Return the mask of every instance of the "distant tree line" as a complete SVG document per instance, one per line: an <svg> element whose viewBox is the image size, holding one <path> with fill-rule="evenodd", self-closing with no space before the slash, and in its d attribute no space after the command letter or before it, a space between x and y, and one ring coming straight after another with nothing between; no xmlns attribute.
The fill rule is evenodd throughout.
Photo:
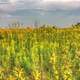
<svg viewBox="0 0 80 80"><path fill-rule="evenodd" d="M7 26L10 28L22 27L23 27L23 23L18 22L14 22L10 24Z"/></svg>
<svg viewBox="0 0 80 80"><path fill-rule="evenodd" d="M80 28L80 22L79 22L76 24L72 25L72 28Z"/></svg>
<svg viewBox="0 0 80 80"><path fill-rule="evenodd" d="M55 25L50 25L44 24L41 26L40 27L37 21L35 21L34 24L34 28L45 28L50 27L54 29L57 29L60 28ZM24 25L22 24L24 23L21 23L17 21L18 22L14 22L8 25L9 28L18 28L22 27L22 29ZM80 28L80 22L79 22L75 24L72 24L71 28ZM26 25L26 27L27 27L27 26ZM32 26L31 25L31 27L32 27Z"/></svg>

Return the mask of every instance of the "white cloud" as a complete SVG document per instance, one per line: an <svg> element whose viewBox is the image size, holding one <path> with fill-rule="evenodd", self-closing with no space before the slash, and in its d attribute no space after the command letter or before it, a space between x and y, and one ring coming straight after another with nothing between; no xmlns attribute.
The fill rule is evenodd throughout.
<svg viewBox="0 0 80 80"><path fill-rule="evenodd" d="M43 0L41 1L48 2L69 2L74 1L72 2L76 1L80 1L78 0Z"/></svg>
<svg viewBox="0 0 80 80"><path fill-rule="evenodd" d="M14 4L18 1L16 0L9 0L9 3Z"/></svg>

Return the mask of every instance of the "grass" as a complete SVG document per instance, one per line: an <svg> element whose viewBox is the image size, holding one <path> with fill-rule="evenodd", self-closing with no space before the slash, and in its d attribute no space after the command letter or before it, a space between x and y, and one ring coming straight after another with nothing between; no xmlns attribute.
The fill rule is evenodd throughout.
<svg viewBox="0 0 80 80"><path fill-rule="evenodd" d="M71 28L65 29L56 29L49 27L45 28L29 28L21 29L17 28L11 29L0 29L0 80L80 80L80 30L78 29Z"/></svg>

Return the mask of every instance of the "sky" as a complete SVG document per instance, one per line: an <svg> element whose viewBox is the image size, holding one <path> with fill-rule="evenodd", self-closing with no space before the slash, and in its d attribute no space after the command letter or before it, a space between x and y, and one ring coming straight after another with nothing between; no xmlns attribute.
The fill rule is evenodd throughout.
<svg viewBox="0 0 80 80"><path fill-rule="evenodd" d="M63 27L74 24L78 22L80 22L80 0L0 0L0 25L3 26L7 25L16 21L18 21L26 25L32 25L37 21L38 24L41 25L45 24L49 24L53 25L54 24L60 27Z"/></svg>

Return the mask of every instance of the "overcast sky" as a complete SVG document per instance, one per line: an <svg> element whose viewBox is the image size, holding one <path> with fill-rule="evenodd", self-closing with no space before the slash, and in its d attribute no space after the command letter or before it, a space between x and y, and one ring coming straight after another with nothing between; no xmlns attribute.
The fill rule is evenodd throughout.
<svg viewBox="0 0 80 80"><path fill-rule="evenodd" d="M6 25L16 20L21 22L27 25L30 25L34 24L35 21L38 21L39 24L54 24L60 26L65 26L73 24L77 22L80 22L80 0L0 0L0 25Z"/></svg>

